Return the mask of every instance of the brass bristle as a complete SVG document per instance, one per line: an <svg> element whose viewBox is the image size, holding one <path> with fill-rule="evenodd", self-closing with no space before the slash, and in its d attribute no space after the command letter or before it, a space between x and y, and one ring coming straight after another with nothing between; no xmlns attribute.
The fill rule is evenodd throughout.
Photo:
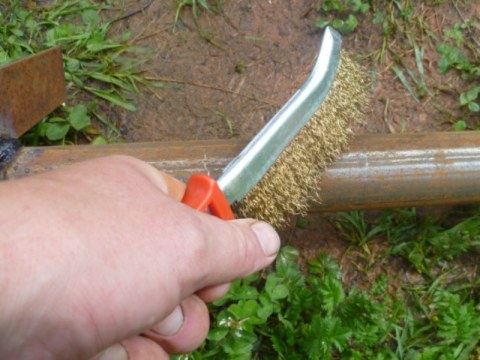
<svg viewBox="0 0 480 360"><path fill-rule="evenodd" d="M277 227L285 224L287 218L292 215L305 214L311 201L321 201L318 186L319 173L341 153L347 146L351 132L349 124L354 120L362 118L362 111L368 102L365 87L365 80L364 75L359 66L342 51L341 59L334 82L325 100L307 124L287 147L262 179L247 195L236 209L238 214L243 217L252 217L266 221Z"/></svg>

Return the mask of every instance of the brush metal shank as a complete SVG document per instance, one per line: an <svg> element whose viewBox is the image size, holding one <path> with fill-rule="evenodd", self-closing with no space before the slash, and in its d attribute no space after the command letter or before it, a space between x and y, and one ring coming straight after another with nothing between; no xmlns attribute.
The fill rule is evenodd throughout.
<svg viewBox="0 0 480 360"><path fill-rule="evenodd" d="M341 46L341 36L331 28L327 28L324 33L317 61L309 77L302 86L254 138L240 154L227 166L222 175L218 180L218 184L226 196L230 203L242 200L245 196L260 180L268 171L285 149L305 126L318 108L326 98L334 82L340 60Z"/></svg>

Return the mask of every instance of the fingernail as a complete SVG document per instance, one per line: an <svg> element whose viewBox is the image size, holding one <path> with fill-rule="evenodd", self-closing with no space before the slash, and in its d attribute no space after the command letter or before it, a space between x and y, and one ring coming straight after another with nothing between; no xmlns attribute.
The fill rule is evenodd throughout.
<svg viewBox="0 0 480 360"><path fill-rule="evenodd" d="M255 222L251 227L257 236L259 242L265 255L265 256L269 257L274 255L278 253L280 246L280 240L279 236L272 226L264 222Z"/></svg>
<svg viewBox="0 0 480 360"><path fill-rule="evenodd" d="M164 319L158 324L154 327L151 330L157 334L163 336L171 336L176 334L180 329L184 321L184 317L183 312L180 305L173 310L173 312Z"/></svg>
<svg viewBox="0 0 480 360"><path fill-rule="evenodd" d="M100 357L100 360L128 360L129 358L128 354L125 348L120 344L116 344L106 349Z"/></svg>

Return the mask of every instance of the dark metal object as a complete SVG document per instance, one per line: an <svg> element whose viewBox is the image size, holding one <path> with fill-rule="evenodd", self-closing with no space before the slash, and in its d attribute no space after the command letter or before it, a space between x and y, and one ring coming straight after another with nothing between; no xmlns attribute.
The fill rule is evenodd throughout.
<svg viewBox="0 0 480 360"><path fill-rule="evenodd" d="M4 66L0 67L0 135L17 138L23 134L44 117L65 101L66 97L66 87L64 77L62 55L59 47L55 47Z"/></svg>
<svg viewBox="0 0 480 360"><path fill-rule="evenodd" d="M312 211L321 211L325 212L402 207L480 203L480 132L450 132L444 133L358 135L354 138L348 151L325 171L319 179L319 188L324 202L320 205L312 205ZM18 156L4 171L0 172L0 178L11 179L42 172L76 162L106 155L120 154L133 156L146 161L161 170L185 180L195 173L203 172L218 178L223 168L245 147L245 142L237 140L117 144L98 146L72 146L33 148L22 148Z"/></svg>
<svg viewBox="0 0 480 360"><path fill-rule="evenodd" d="M20 142L16 139L7 139L0 137L0 170L1 170L9 164L13 159L21 147L21 146Z"/></svg>

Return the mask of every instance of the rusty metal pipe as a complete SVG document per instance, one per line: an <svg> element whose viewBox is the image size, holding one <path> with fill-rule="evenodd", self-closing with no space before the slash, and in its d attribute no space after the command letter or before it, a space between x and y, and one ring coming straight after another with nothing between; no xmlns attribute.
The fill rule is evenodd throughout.
<svg viewBox="0 0 480 360"><path fill-rule="evenodd" d="M354 138L348 151L326 170L319 181L323 203L319 205L312 205L312 211L338 211L436 205L448 205L480 202L480 132L447 132L439 133L360 135ZM239 153L246 143L238 140L216 140L214 141L202 141L120 144L101 146L86 146L23 148L16 159L0 173L0 178L13 179L66 165L75 162L104 155L120 154L134 156L150 163L160 169L180 178L185 179L196 172L206 172L217 178L225 165Z"/></svg>
<svg viewBox="0 0 480 360"><path fill-rule="evenodd" d="M348 151L325 172L320 183L323 204L314 206L315 209L325 211L337 211L405 207L435 205L448 205L480 202L480 132L444 133L395 134L387 135L366 135L357 137Z"/></svg>

